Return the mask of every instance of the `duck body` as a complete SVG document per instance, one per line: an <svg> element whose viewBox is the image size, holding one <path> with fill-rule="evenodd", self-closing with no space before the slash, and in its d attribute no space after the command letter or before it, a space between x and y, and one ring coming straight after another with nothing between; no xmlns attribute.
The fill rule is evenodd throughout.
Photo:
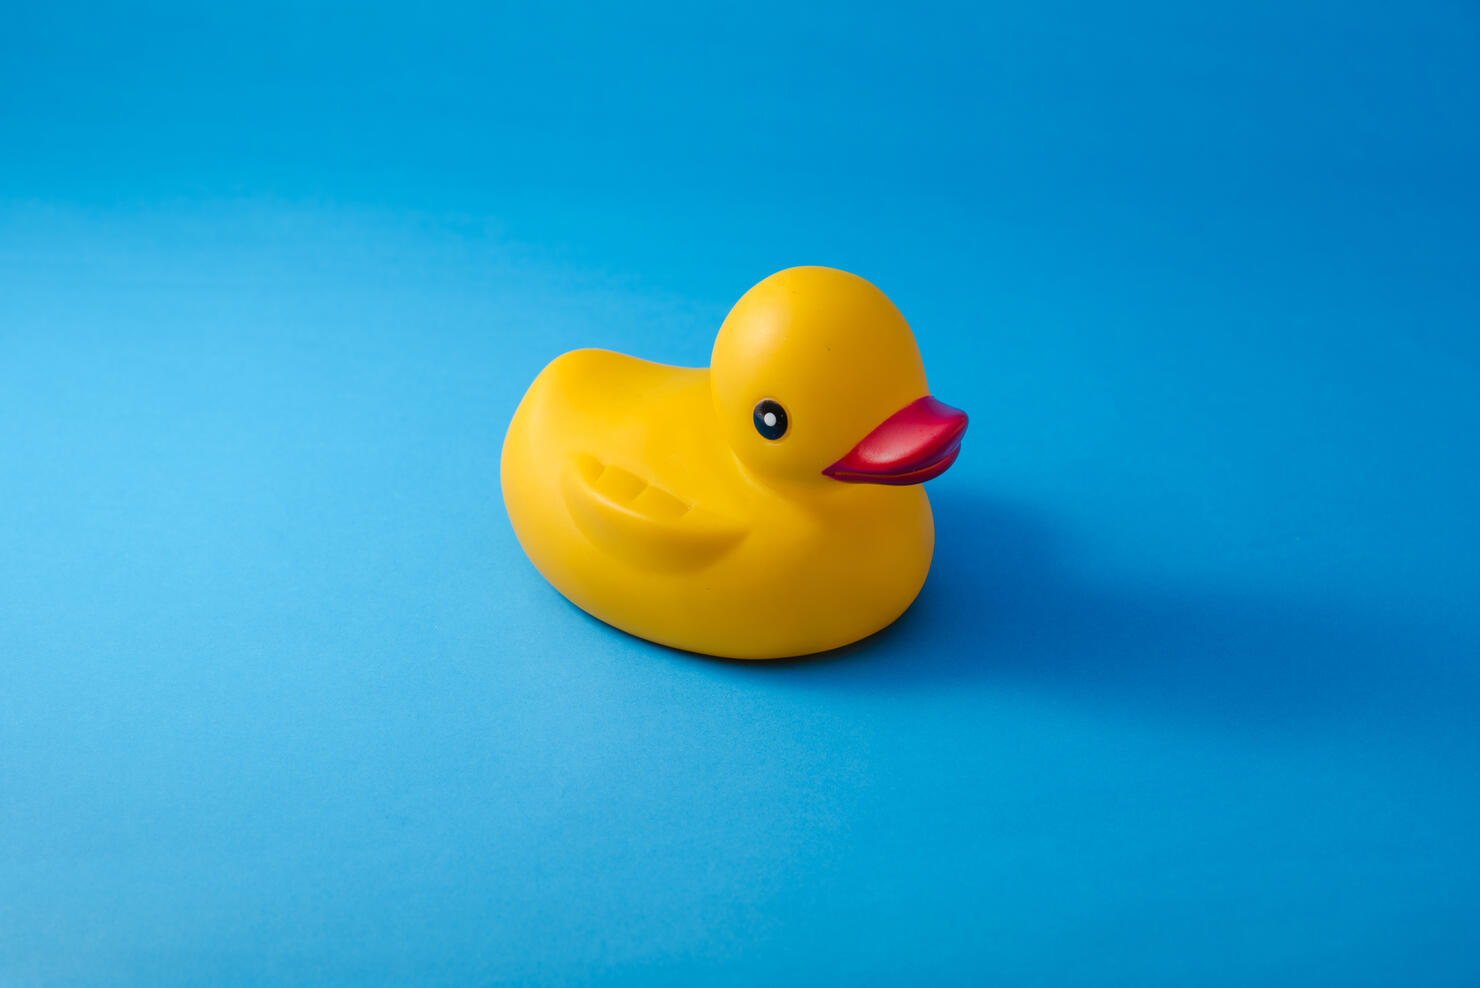
<svg viewBox="0 0 1480 988"><path fill-rule="evenodd" d="M935 535L928 499L914 476L948 467L964 426L964 414L949 441L934 418L921 427L931 435L881 479L859 444L835 438L858 430L825 429L824 406L803 398L801 383L826 368L797 367L773 346L776 327L793 330L798 313L782 311L769 336L749 328L735 339L743 353L725 360L723 329L712 368L673 367L602 350L576 350L552 360L529 387L508 428L500 460L504 502L520 545L543 576L578 607L629 633L675 648L731 658L766 659L814 653L857 641L894 621L918 595L930 567ZM839 422L880 420L879 410L932 401L907 368L901 379L852 390L870 396L857 408L826 406ZM851 292L868 283L832 269L790 269L844 277ZM744 367L746 354L759 360L765 384ZM766 396L780 389L793 398L784 406ZM819 385L847 406L852 399L827 385ZM764 367L777 358L787 362L790 373ZM821 354L831 350L823 332Z"/></svg>

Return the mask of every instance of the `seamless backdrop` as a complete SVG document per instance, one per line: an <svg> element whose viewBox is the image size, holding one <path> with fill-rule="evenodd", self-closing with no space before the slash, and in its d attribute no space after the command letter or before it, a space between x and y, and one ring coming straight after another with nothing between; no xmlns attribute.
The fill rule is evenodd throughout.
<svg viewBox="0 0 1480 988"><path fill-rule="evenodd" d="M1472 3L1240 3L882 5L10 4L0 13L0 985L542 984L1472 985L1480 980L1480 721L1480 10ZM498 444L522 390L549 358L582 345L701 365L729 303L770 271L805 262L852 269L888 292L916 328L934 393L973 415L961 461L929 486L940 538L932 575L914 609L881 636L817 660L761 666L711 661L646 645L584 617L541 581L514 543L498 497Z"/></svg>

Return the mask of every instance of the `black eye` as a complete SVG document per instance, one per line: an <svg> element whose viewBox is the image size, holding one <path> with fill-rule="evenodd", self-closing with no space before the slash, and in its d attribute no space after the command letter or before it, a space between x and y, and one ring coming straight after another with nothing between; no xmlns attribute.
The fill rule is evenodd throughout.
<svg viewBox="0 0 1480 988"><path fill-rule="evenodd" d="M788 419L786 411L778 402L770 399L764 399L755 406L753 417L755 426L760 435L769 440L777 440L784 436L788 428Z"/></svg>

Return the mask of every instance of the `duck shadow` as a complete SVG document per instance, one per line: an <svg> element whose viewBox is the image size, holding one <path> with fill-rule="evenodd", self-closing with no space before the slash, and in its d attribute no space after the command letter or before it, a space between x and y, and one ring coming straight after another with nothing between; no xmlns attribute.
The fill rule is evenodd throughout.
<svg viewBox="0 0 1480 988"><path fill-rule="evenodd" d="M730 663L744 675L766 676L797 687L894 693L916 689L999 689L1014 686L1078 698L1161 705L1197 718L1279 726L1325 718L1386 720L1479 733L1472 711L1480 708L1480 678L1473 669L1478 646L1452 630L1399 620L1362 604L1279 596L1257 587L1221 591L1124 585L1080 576L1067 566L1045 523L1022 508L975 495L933 498L939 539L929 581L914 605L894 624L866 640L817 656L769 663Z"/></svg>

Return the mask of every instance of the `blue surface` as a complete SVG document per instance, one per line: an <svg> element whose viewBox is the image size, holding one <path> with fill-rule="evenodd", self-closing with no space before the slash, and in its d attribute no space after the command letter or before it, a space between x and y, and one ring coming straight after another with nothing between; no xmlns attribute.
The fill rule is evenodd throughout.
<svg viewBox="0 0 1480 988"><path fill-rule="evenodd" d="M0 985L632 983L1472 985L1480 981L1480 454L1480 13L1472 3L1255 3L861 9L727 6L713 12L303 5L132 10L28 4L0 13ZM941 542L923 597L892 630L821 661L764 666L714 662L645 645L586 618L543 584L516 547L497 493L498 444L521 391L546 359L580 345L701 364L729 303L765 273L801 262L861 272L888 291L915 325L935 393L973 414L961 462L931 487Z"/></svg>

